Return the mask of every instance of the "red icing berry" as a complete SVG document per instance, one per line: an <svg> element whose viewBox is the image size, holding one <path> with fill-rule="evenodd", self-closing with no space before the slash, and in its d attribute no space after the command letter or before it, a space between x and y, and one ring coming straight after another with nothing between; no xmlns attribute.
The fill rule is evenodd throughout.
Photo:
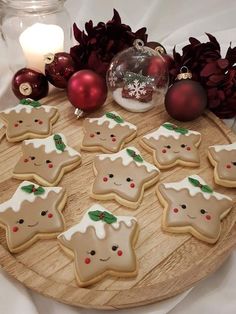
<svg viewBox="0 0 236 314"><path fill-rule="evenodd" d="M50 168L53 168L53 164L49 163L51 164L48 164L49 169Z"/></svg>
<svg viewBox="0 0 236 314"><path fill-rule="evenodd" d="M173 209L174 213L178 213L179 210L177 209L179 208L175 208Z"/></svg>
<svg viewBox="0 0 236 314"><path fill-rule="evenodd" d="M32 188L32 192L35 192L37 190L34 188Z"/></svg>
<svg viewBox="0 0 236 314"><path fill-rule="evenodd" d="M106 178L105 176L103 179L104 182L107 182L108 180L107 176Z"/></svg>
<svg viewBox="0 0 236 314"><path fill-rule="evenodd" d="M118 250L117 254L118 256L122 256L123 254L122 250Z"/></svg>
<svg viewBox="0 0 236 314"><path fill-rule="evenodd" d="M85 264L90 264L91 261L90 258L85 258Z"/></svg>
<svg viewBox="0 0 236 314"><path fill-rule="evenodd" d="M14 123L14 127L18 127L18 126L17 122L15 125Z"/></svg>
<svg viewBox="0 0 236 314"><path fill-rule="evenodd" d="M134 182L133 184L132 182L130 185L131 188L134 188L135 186Z"/></svg>
<svg viewBox="0 0 236 314"><path fill-rule="evenodd" d="M39 124L43 124L43 120L42 122L40 119Z"/></svg>
<svg viewBox="0 0 236 314"><path fill-rule="evenodd" d="M28 162L28 159L24 159L24 162Z"/></svg>
<svg viewBox="0 0 236 314"><path fill-rule="evenodd" d="M115 136L114 138L113 136L112 141L115 142L116 140Z"/></svg>
<svg viewBox="0 0 236 314"><path fill-rule="evenodd" d="M90 136L92 139L95 135L94 134L90 134Z"/></svg>
<svg viewBox="0 0 236 314"><path fill-rule="evenodd" d="M52 218L53 216L52 212L51 214L50 212L48 215L48 218Z"/></svg>
<svg viewBox="0 0 236 314"><path fill-rule="evenodd" d="M20 229L16 226L14 226L12 230L14 231L12 232L16 232Z"/></svg>
<svg viewBox="0 0 236 314"><path fill-rule="evenodd" d="M166 153L166 149L164 149L163 148L162 153Z"/></svg>
<svg viewBox="0 0 236 314"><path fill-rule="evenodd" d="M210 215L206 215L206 219L209 220L211 219L211 216Z"/></svg>
<svg viewBox="0 0 236 314"><path fill-rule="evenodd" d="M227 163L226 168L230 169L232 167L230 166L232 165L228 164Z"/></svg>
<svg viewBox="0 0 236 314"><path fill-rule="evenodd" d="M191 147L189 147L185 148L189 151L191 150Z"/></svg>

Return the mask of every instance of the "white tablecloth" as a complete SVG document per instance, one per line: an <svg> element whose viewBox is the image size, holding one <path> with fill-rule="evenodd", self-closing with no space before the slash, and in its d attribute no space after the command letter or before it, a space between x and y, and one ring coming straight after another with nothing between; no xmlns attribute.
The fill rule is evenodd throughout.
<svg viewBox="0 0 236 314"><path fill-rule="evenodd" d="M176 43L178 49L185 44L189 36L194 36L204 40L204 31L212 33L219 39L224 54L231 40L236 46L236 27L235 23L236 9L236 0L230 0L197 0L186 1L182 0L128 0L68 0L66 5L71 15L72 21L76 21L81 28L90 18L95 22L109 20L112 15L112 8L116 8L119 12L123 22L129 24L134 30L144 26L148 27L149 40L160 41L170 51ZM124 314L162 314L166 313L177 314L207 314L211 313L224 314L236 314L236 250L217 272L201 282L191 290L174 298L155 304L131 310L119 311ZM75 308L53 301L28 290L0 270L0 314L70 314L74 313L83 314L99 314L105 312ZM10 91L9 84L12 74L8 68L7 54L5 53L3 44L0 40L0 109L14 105L17 101ZM236 131L236 124L234 118L225 122Z"/></svg>

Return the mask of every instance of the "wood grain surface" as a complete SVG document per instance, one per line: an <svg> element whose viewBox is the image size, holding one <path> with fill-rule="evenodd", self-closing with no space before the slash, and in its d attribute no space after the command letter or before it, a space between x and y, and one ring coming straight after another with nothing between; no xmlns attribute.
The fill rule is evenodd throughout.
<svg viewBox="0 0 236 314"><path fill-rule="evenodd" d="M0 265L10 274L26 286L46 296L71 305L100 309L118 309L138 306L159 301L168 298L186 290L216 270L228 256L236 243L236 205L222 223L222 231L219 241L213 246L200 241L188 235L176 235L165 233L161 230L161 223L162 207L157 198L155 191L156 185L145 191L143 202L137 210L129 210L113 201L102 201L101 204L114 213L120 215L135 215L140 225L140 232L136 247L136 252L139 264L139 272L136 278L123 279L108 277L96 284L87 288L78 288L75 280L72 260L63 253L55 239L39 241L31 247L23 252L13 255L7 249L4 230L0 228ZM202 136L202 142L200 146L201 164L199 168L193 169L189 168L177 167L161 172L160 181L165 182L179 180L188 175L196 173L203 177L206 181L218 191L229 195L235 199L235 189L229 189L215 185L213 179L213 169L207 158L206 150L209 145L229 143L236 140L236 136L218 119L211 112L206 112L202 117L192 122L180 124L183 126L201 132ZM94 178L92 166L93 158L98 153L88 152L82 152L82 165L65 175L60 185L67 188L68 199L64 214L67 228L79 222L86 209L95 202L89 195L90 188ZM138 145L138 139L164 122L177 122L169 118L162 105L145 113L131 113L124 110L108 99L105 106L90 116L100 116L106 111L115 110L130 122L138 126L138 136L131 143L139 149L145 159L152 163L152 156ZM76 149L80 149L80 145L83 137L82 128L83 119L76 120L73 113L74 109L69 103L64 93L60 92L44 99L42 103L58 106L60 113L60 118L54 127L54 131L64 133L68 140L68 144ZM3 202L10 198L20 181L11 178L11 172L21 153L21 144L7 143L4 137L0 145L0 201Z"/></svg>

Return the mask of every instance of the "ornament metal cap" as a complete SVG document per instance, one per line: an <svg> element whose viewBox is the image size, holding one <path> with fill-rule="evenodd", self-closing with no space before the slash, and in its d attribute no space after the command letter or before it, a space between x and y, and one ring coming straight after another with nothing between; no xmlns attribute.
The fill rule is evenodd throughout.
<svg viewBox="0 0 236 314"><path fill-rule="evenodd" d="M78 108L76 108L74 112L75 115L77 119L78 119L84 116L84 111Z"/></svg>
<svg viewBox="0 0 236 314"><path fill-rule="evenodd" d="M45 64L51 64L54 60L54 54L53 53L49 53L44 56L44 60Z"/></svg>
<svg viewBox="0 0 236 314"><path fill-rule="evenodd" d="M192 77L192 74L186 66L182 66L180 70L180 73L177 75L176 80L189 79L193 78Z"/></svg>

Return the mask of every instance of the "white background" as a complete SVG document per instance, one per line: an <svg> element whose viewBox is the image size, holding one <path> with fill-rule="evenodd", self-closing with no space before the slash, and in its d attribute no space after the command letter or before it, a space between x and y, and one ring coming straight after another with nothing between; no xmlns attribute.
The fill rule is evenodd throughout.
<svg viewBox="0 0 236 314"><path fill-rule="evenodd" d="M204 32L209 32L215 35L221 44L223 55L230 41L236 46L236 0L230 0L187 0L116 0L68 0L66 4L72 21L77 23L79 27L83 28L85 22L91 19L96 23L100 21L106 21L110 19L113 13L112 9L116 8L120 13L123 22L128 24L135 30L143 26L148 27L149 40L159 41L170 51L175 44L179 48L185 45L189 36L193 36L205 41ZM206 314L210 313L225 314L236 314L236 253L235 251L222 267L214 274L186 293L166 301L137 309L124 311L119 311L123 314L152 314L162 314L166 313L177 314ZM85 314L100 314L104 311L84 310L67 306L56 302L29 291L15 281L9 278L4 272L0 270L0 314L70 314L74 313ZM7 66L8 62L3 43L0 40L0 109L14 105L16 101L9 88L9 83L12 75ZM231 119L226 123L236 131L235 121Z"/></svg>

